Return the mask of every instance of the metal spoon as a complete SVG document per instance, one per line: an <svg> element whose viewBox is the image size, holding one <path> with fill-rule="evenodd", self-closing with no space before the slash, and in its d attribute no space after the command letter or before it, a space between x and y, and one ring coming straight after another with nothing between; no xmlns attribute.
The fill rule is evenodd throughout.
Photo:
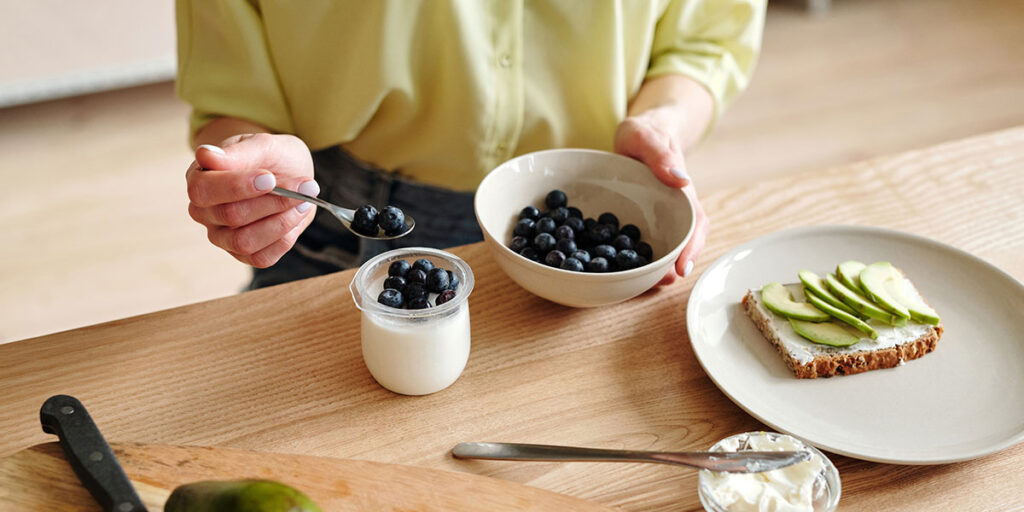
<svg viewBox="0 0 1024 512"><path fill-rule="evenodd" d="M529 444L478 442L458 443L451 452L455 458L472 459L523 461L627 462L662 463L730 473L757 473L786 467L809 459L812 453L806 451L800 451L676 452L632 451Z"/></svg>
<svg viewBox="0 0 1024 512"><path fill-rule="evenodd" d="M348 230L360 237L373 240L389 240L402 237L410 233L415 228L415 220L409 216L404 217L408 229L402 233L397 235L386 235L383 230L378 230L377 236L367 236L352 229L351 224L354 218L355 211L350 209L344 208L338 206L315 197L310 196L297 192L285 189L276 186L271 192L277 195L304 201L314 204L325 209L336 217L343 225Z"/></svg>

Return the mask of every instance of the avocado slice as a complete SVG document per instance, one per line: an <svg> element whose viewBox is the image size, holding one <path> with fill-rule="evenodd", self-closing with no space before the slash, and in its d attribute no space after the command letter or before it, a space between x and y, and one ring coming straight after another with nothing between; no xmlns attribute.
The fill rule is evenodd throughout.
<svg viewBox="0 0 1024 512"><path fill-rule="evenodd" d="M186 484L174 489L164 507L164 512L322 512L319 506L299 490L279 482L264 480L236 480L234 481L203 481Z"/></svg>
<svg viewBox="0 0 1024 512"><path fill-rule="evenodd" d="M841 282L852 290L860 292L861 288L861 283L859 279L859 274L866 266L864 263L853 260L848 260L837 265L836 274Z"/></svg>
<svg viewBox="0 0 1024 512"><path fill-rule="evenodd" d="M850 329L834 322L812 323L790 318L789 322L797 334L815 343L838 347L846 347L855 344L860 341L861 337L850 332Z"/></svg>
<svg viewBox="0 0 1024 512"><path fill-rule="evenodd" d="M815 273L807 270L802 270L798 272L798 276L808 296L815 295L827 303L840 310L856 316L857 312L845 304L828 290L825 281Z"/></svg>
<svg viewBox="0 0 1024 512"><path fill-rule="evenodd" d="M860 274L861 284L872 299L891 311L906 318L912 318L917 321L933 325L939 325L940 319L934 309L914 298L909 297L905 292L905 278L891 263L882 261L868 265Z"/></svg>
<svg viewBox="0 0 1024 512"><path fill-rule="evenodd" d="M815 295L811 294L807 296L808 302L826 313L866 334L874 340L878 337L877 331L861 319L844 311L834 307Z"/></svg>
<svg viewBox="0 0 1024 512"><path fill-rule="evenodd" d="M866 298L859 293L848 287L831 274L827 274L825 280L830 291L839 297L849 306L865 316L893 325L899 326L906 325L906 319L892 314L879 308Z"/></svg>
<svg viewBox="0 0 1024 512"><path fill-rule="evenodd" d="M787 288L780 283L774 282L764 285L761 290L764 305L773 312L782 316L812 322L823 322L831 318L828 314L805 302L796 302Z"/></svg>

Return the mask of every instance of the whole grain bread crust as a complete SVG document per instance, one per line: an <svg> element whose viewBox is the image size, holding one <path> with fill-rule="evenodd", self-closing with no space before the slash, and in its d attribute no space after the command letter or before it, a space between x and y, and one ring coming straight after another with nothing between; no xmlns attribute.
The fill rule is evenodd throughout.
<svg viewBox="0 0 1024 512"><path fill-rule="evenodd" d="M744 310L767 340L775 347L787 365L798 378L806 378L831 377L837 375L850 375L878 369L897 367L903 362L919 358L935 349L943 331L942 325L933 326L924 334L915 340L891 347L874 350L861 350L831 354L818 354L810 362L802 363L794 358L784 346L776 334L770 327L770 319L759 310L752 299L752 292L748 291L742 300Z"/></svg>

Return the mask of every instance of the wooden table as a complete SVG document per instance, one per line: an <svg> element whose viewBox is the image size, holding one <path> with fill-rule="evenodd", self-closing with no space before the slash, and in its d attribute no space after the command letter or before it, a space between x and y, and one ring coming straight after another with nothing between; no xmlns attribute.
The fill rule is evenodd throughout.
<svg viewBox="0 0 1024 512"><path fill-rule="evenodd" d="M111 441L214 446L392 462L490 475L633 510L697 510L696 472L654 465L469 462L453 460L447 452L457 441L494 440L641 449L700 449L729 434L765 428L727 399L701 370L687 338L684 312L694 278L617 306L586 310L563 308L527 294L501 273L481 243L453 249L473 266L478 285L471 298L473 349L466 371L453 387L428 397L404 397L383 390L371 379L360 358L358 313L348 293L350 271L0 346L0 457L52 438L39 431L38 408L49 395L63 393L80 397ZM704 197L713 232L697 268L697 274L729 248L766 233L797 225L843 223L882 226L921 234L970 251L1024 280L1024 127L811 174L739 186ZM1024 444L977 460L940 466L892 466L834 456L843 480L842 510L1007 510L1024 508Z"/></svg>

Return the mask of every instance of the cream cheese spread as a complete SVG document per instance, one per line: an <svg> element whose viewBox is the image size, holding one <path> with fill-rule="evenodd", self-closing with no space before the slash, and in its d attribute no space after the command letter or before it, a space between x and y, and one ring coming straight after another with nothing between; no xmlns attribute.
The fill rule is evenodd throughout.
<svg viewBox="0 0 1024 512"><path fill-rule="evenodd" d="M917 323L910 319L904 327L891 326L875 321L870 321L870 325L875 329L879 337L875 339L865 336L857 343L847 347L833 347L812 342L796 333L786 318L773 313L765 307L760 290L751 290L751 295L757 308L765 317L770 319L770 328L776 333L785 349L798 361L803 364L809 363L818 355L829 355L881 349L892 347L915 340L928 332L931 326ZM785 284L796 302L807 301L801 284ZM905 292L907 296L923 302L923 300L908 279L905 283Z"/></svg>
<svg viewBox="0 0 1024 512"><path fill-rule="evenodd" d="M706 478L707 487L714 501L731 512L814 512L815 483L825 466L822 457L812 451L812 455L808 460L780 469L759 473L740 473L708 472ZM733 452L741 450L760 451L799 451L807 449L801 442L788 436L755 433L748 436L745 442L737 438L728 439L719 444L722 451Z"/></svg>

